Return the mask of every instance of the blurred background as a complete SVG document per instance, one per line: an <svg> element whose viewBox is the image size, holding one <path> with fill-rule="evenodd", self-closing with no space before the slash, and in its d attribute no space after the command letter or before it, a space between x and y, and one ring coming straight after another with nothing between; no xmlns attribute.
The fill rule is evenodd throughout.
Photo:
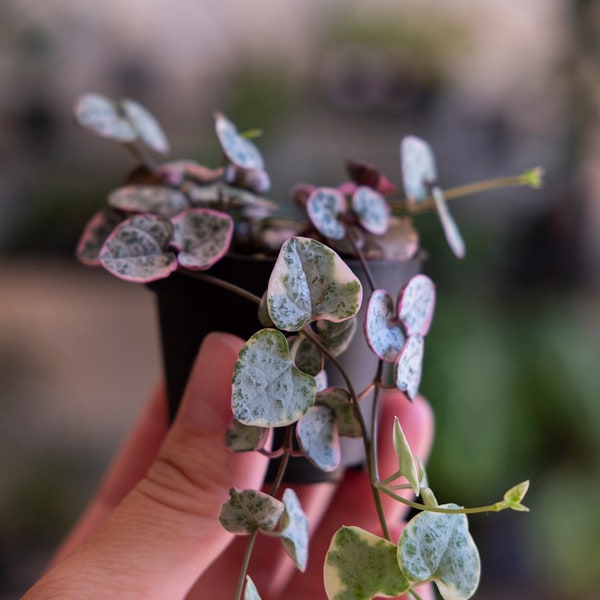
<svg viewBox="0 0 600 600"><path fill-rule="evenodd" d="M70 111L75 97L90 91L139 100L159 118L170 138L174 156L215 164L218 150L212 130L212 111L219 107L243 129L261 127L265 135L258 141L273 181L271 196L290 213L289 188L298 180L333 186L345 178L344 159L350 157L378 165L389 178L399 184L398 141L406 133L424 137L434 146L443 187L519 173L543 164L547 174L544 190L508 189L455 201L451 207L467 242L467 259L460 263L450 254L435 216L418 216L416 223L429 256L424 269L437 283L438 307L428 342L422 392L432 401L437 417L437 438L428 473L439 500L471 505L493 503L512 485L530 478L529 512L472 517L471 526L484 560L480 599L599 599L600 567L598 556L600 481L600 142L600 3L589 0L530 0L522 4L495 0L404 0L275 2L271 0L181 0L161 1L0 0L0 494L0 598L16 598L34 581L54 547L90 497L105 466L160 374L158 335L151 292L76 263L73 253L82 226L135 164L120 146L87 135L74 127Z"/></svg>

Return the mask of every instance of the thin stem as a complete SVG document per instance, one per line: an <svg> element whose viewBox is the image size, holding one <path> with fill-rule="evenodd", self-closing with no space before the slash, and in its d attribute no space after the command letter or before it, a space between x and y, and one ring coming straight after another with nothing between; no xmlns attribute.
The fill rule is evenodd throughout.
<svg viewBox="0 0 600 600"><path fill-rule="evenodd" d="M257 304L260 304L262 298L232 283L210 275L204 272L194 271L180 267L179 267L177 271L187 276L197 279L205 281L214 285L216 285L241 296Z"/></svg>
<svg viewBox="0 0 600 600"><path fill-rule="evenodd" d="M408 593L416 600L423 600L421 596L413 589L411 588Z"/></svg>
<svg viewBox="0 0 600 600"><path fill-rule="evenodd" d="M244 554L235 595L234 600L241 600L249 564L250 559L252 552L258 533L258 527L251 534Z"/></svg>

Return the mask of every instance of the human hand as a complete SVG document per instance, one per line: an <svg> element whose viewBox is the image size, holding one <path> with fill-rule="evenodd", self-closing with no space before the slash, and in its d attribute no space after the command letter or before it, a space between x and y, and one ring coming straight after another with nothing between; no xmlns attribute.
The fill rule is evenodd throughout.
<svg viewBox="0 0 600 600"><path fill-rule="evenodd" d="M217 518L222 504L229 498L229 488L261 488L268 460L258 453L230 454L225 445L225 433L230 421L231 373L243 341L229 334L212 334L205 339L195 363L178 416L169 429L164 389L158 389L108 472L95 498L58 552L46 574L23 596L27 600L58 600L155 598L181 600L233 598L247 537L235 537L223 529ZM251 558L250 573L264 599L325 598L322 576L323 561L332 536L342 524L353 524L378 533L379 528L365 471L348 471L339 484L329 483L294 486L311 525L311 542L307 572L298 574L277 540L260 537ZM385 393L382 405L382 431L391 431L394 415L398 416L414 453L425 460L432 440L433 420L429 405L421 398L410 405L400 393ZM380 472L394 472L397 459L389 436L380 436ZM394 535L399 535L403 506L385 496L383 500L389 523L396 524ZM427 588L420 591L423 598L432 598Z"/></svg>

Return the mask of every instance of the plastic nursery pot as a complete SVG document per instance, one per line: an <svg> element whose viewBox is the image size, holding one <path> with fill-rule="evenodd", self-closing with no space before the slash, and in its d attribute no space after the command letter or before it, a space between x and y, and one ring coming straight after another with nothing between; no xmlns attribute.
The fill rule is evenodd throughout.
<svg viewBox="0 0 600 600"><path fill-rule="evenodd" d="M212 283L174 272L168 278L147 284L156 295L170 418L174 418L184 391L190 371L203 338L212 331L224 331L247 339L262 327L257 316L257 305L250 300ZM275 259L243 256L227 256L205 273L234 284L260 297L266 290ZM368 347L362 333L368 288L360 263L356 259L347 261L365 288L365 298L358 316L357 332L349 348L338 358L352 378L357 391L367 387L375 374L377 359ZM364 458L362 440L342 438L342 459L340 467L335 472L322 472L303 457L291 457L286 472L285 481L289 483L312 483L339 479L347 467L360 465ZM419 272L422 264L421 257L405 261L380 260L368 262L377 286L387 289L395 298L406 281ZM343 377L329 365L327 371L329 384L344 387ZM279 461L271 460L266 480L273 479ZM283 429L275 429L275 444L283 439ZM370 407L363 404L365 419L370 420Z"/></svg>

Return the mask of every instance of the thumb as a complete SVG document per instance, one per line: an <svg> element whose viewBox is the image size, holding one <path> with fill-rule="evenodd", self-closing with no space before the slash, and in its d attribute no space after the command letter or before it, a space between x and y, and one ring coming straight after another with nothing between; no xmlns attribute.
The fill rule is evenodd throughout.
<svg viewBox="0 0 600 600"><path fill-rule="evenodd" d="M70 583L68 588L60 587L60 598L69 598L66 589L73 590L72 597L151 598L182 598L198 577L228 545L233 536L223 529L217 519L221 506L229 497L229 488L260 487L266 468L266 459L255 453L232 454L225 446L225 433L231 418L230 398L232 372L242 341L233 335L216 333L205 338L193 368L178 416L147 474L96 531L75 551L47 575Z"/></svg>

